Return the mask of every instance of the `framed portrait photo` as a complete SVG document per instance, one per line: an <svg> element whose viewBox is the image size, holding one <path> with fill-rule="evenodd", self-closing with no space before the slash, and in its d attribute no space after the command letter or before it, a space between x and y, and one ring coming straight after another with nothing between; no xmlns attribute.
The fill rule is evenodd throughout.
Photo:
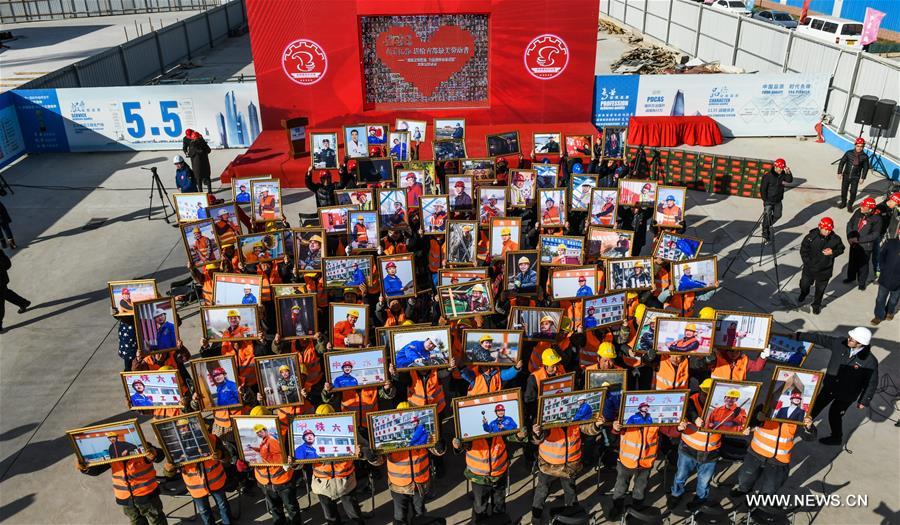
<svg viewBox="0 0 900 525"><path fill-rule="evenodd" d="M657 226L665 228L681 228L684 224L684 214L686 199L686 188L682 187L662 186L658 186L657 191L657 202L654 219Z"/></svg>
<svg viewBox="0 0 900 525"><path fill-rule="evenodd" d="M771 383L766 406L766 415L770 420L785 423L801 425L806 416L811 416L814 401L821 387L824 374L820 371L809 370L785 366L776 366Z"/></svg>
<svg viewBox="0 0 900 525"><path fill-rule="evenodd" d="M252 198L250 192L250 186L253 181L269 180L272 179L272 175L256 175L258 176L240 177L233 177L231 182L233 201L237 206L241 207L246 214L250 214Z"/></svg>
<svg viewBox="0 0 900 525"><path fill-rule="evenodd" d="M242 234L241 224L236 209L236 205L232 202L207 207L207 214L213 222L213 226L221 245L235 244L237 236Z"/></svg>
<svg viewBox="0 0 900 525"><path fill-rule="evenodd" d="M449 200L447 195L426 195L421 198L422 222L421 222L424 235L445 235L447 230L447 223L449 219Z"/></svg>
<svg viewBox="0 0 900 525"><path fill-rule="evenodd" d="M202 220L180 225L181 235L189 261L194 268L198 268L222 261L222 252L220 243L211 219Z"/></svg>
<svg viewBox="0 0 900 525"><path fill-rule="evenodd" d="M559 165L549 163L545 161L541 163L533 163L532 168L535 172L536 175L535 182L537 189L550 189L558 187L559 169Z"/></svg>
<svg viewBox="0 0 900 525"><path fill-rule="evenodd" d="M277 467L289 463L289 459L284 452L284 445L278 416L244 416L232 416L232 425L235 438L235 444L239 451L240 459L252 467Z"/></svg>
<svg viewBox="0 0 900 525"><path fill-rule="evenodd" d="M572 373L561 374L547 378L541 382L540 389L540 395L550 395L567 393L575 390L575 375L573 371Z"/></svg>
<svg viewBox="0 0 900 525"><path fill-rule="evenodd" d="M381 276L382 290L387 299L398 299L402 298L415 297L416 293L414 256L411 252L397 255L384 256L378 257L379 267L379 275Z"/></svg>
<svg viewBox="0 0 900 525"><path fill-rule="evenodd" d="M566 135L565 137L565 150L568 157L573 158L591 158L593 151L593 135Z"/></svg>
<svg viewBox="0 0 900 525"><path fill-rule="evenodd" d="M395 120L395 130L400 131L405 131L409 132L411 141L420 142L425 141L427 134L427 122L425 121L399 118Z"/></svg>
<svg viewBox="0 0 900 525"><path fill-rule="evenodd" d="M262 276L257 274L240 274L215 272L213 275L213 305L258 304L261 297L262 289Z"/></svg>
<svg viewBox="0 0 900 525"><path fill-rule="evenodd" d="M352 253L358 253L366 251L377 251L380 235L379 220L378 213L374 211L349 210L348 215L348 235L349 245Z"/></svg>
<svg viewBox="0 0 900 525"><path fill-rule="evenodd" d="M393 159L382 157L375 158L357 159L357 173L359 182L366 184L376 184L394 180L393 168Z"/></svg>
<svg viewBox="0 0 900 525"><path fill-rule="evenodd" d="M520 358L520 350L523 339L523 332L515 330L498 330L464 329L463 335L465 359L468 364L482 366L514 366Z"/></svg>
<svg viewBox="0 0 900 525"><path fill-rule="evenodd" d="M302 404L304 400L302 393L304 375L301 370L298 354L294 353L288 353L270 356L259 356L255 358L255 362L259 387L259 392L263 397L262 405L269 408Z"/></svg>
<svg viewBox="0 0 900 525"><path fill-rule="evenodd" d="M571 236L549 236L539 235L538 247L540 255L540 262L542 266L577 266L582 265L584 246L584 238Z"/></svg>
<svg viewBox="0 0 900 525"><path fill-rule="evenodd" d="M714 328L714 321L697 318L676 318L660 317L655 320L656 326L654 330L654 346L657 353L664 354L697 355L707 355L711 354Z"/></svg>
<svg viewBox="0 0 900 525"><path fill-rule="evenodd" d="M428 405L419 407L412 407L405 409L371 412L367 415L370 441L370 446L374 452L384 454L416 449L433 447L439 438L439 424L436 405Z"/></svg>
<svg viewBox="0 0 900 525"><path fill-rule="evenodd" d="M327 257L323 259L324 267L324 279L326 288L334 288L357 287L361 285L369 285L372 281L372 276L374 264L372 256L360 255L355 256L343 257Z"/></svg>
<svg viewBox="0 0 900 525"><path fill-rule="evenodd" d="M151 454L150 449L144 438L139 425L136 419L115 422L70 430L66 432L76 454L78 463L87 467L99 466L121 461L126 461Z"/></svg>
<svg viewBox="0 0 900 525"><path fill-rule="evenodd" d="M466 442L491 436L501 436L519 432L524 423L523 404L521 397L521 388L503 390L476 396L458 397L453 400L454 421L456 426L456 435L461 441Z"/></svg>
<svg viewBox="0 0 900 525"><path fill-rule="evenodd" d="M175 297L170 297L165 299L152 299L135 303L135 319L136 339L138 348L141 352L148 353L168 352L178 348L179 332L178 325L179 323L175 307Z"/></svg>
<svg viewBox="0 0 900 525"><path fill-rule="evenodd" d="M678 294L692 292L700 292L716 288L718 287L717 266L717 256L713 256L698 259L686 260L672 264L672 279L674 283L675 289L673 293Z"/></svg>
<svg viewBox="0 0 900 525"><path fill-rule="evenodd" d="M318 208L320 220L320 224L327 235L346 235L348 230L349 216L349 212L357 207L351 206L340 205L338 206L331 206Z"/></svg>
<svg viewBox="0 0 900 525"><path fill-rule="evenodd" d="M587 390L541 396L538 401L538 423L545 429L556 428L574 425L580 425L596 421L602 417L602 412L606 390L601 388L599 389Z"/></svg>
<svg viewBox="0 0 900 525"><path fill-rule="evenodd" d="M434 121L434 136L435 140L461 139L465 138L465 118L436 118Z"/></svg>
<svg viewBox="0 0 900 525"><path fill-rule="evenodd" d="M592 188L589 212L590 226L599 226L613 229L616 225L617 211L617 188Z"/></svg>
<svg viewBox="0 0 900 525"><path fill-rule="evenodd" d="M157 370L155 371L121 372L120 374L125 392L126 402L130 410L155 410L159 408L184 408L185 404L182 394L182 384L177 370Z"/></svg>
<svg viewBox="0 0 900 525"><path fill-rule="evenodd" d="M462 174L472 176L476 185L489 183L491 181L495 180L494 161L490 158L468 158L466 159L460 159L460 170Z"/></svg>
<svg viewBox="0 0 900 525"><path fill-rule="evenodd" d="M361 125L355 126L345 126L343 130L345 149L346 155L352 158L368 158L368 146L366 130L365 126Z"/></svg>
<svg viewBox="0 0 900 525"><path fill-rule="evenodd" d="M689 390L660 390L656 391L640 390L631 391L625 390L622 395L623 399L620 410L619 421L622 427L627 428L655 426L677 426L683 418L690 393Z"/></svg>
<svg viewBox="0 0 900 525"><path fill-rule="evenodd" d="M518 131L503 132L505 133L490 134L486 135L487 151L489 156L494 157L508 155L517 155L521 150Z"/></svg>
<svg viewBox="0 0 900 525"><path fill-rule="evenodd" d="M448 225L447 240L445 244L446 262L448 266L477 266L477 246L478 238L477 234L478 228L476 221L455 221L451 220Z"/></svg>
<svg viewBox="0 0 900 525"><path fill-rule="evenodd" d="M653 205L656 201L657 183L653 181L625 179L619 180L618 191L618 205L633 206L646 204Z"/></svg>
<svg viewBox="0 0 900 525"><path fill-rule="evenodd" d="M436 140L432 142L432 146L435 160L440 161L456 160L465 158L467 157L464 139L448 139L444 140Z"/></svg>
<svg viewBox="0 0 900 525"><path fill-rule="evenodd" d="M158 420L151 421L151 425L164 452L168 461L177 467L208 460L213 458L215 451L212 446L207 428L199 411Z"/></svg>
<svg viewBox="0 0 900 525"><path fill-rule="evenodd" d="M201 406L206 410L214 410L238 407L243 406L238 390L238 384L240 380L238 376L236 360L234 355L195 359L189 362L194 379L195 390L200 398Z"/></svg>
<svg viewBox="0 0 900 525"><path fill-rule="evenodd" d="M760 382L732 381L714 379L709 391L702 416L703 424L700 430L707 432L734 435L741 435L746 427L751 423L749 415L753 411L761 386Z"/></svg>
<svg viewBox="0 0 900 525"><path fill-rule="evenodd" d="M508 188L499 186L481 186L476 188L478 200L479 222L482 227L488 226L494 218L503 218L507 215L506 210L508 202L507 193Z"/></svg>
<svg viewBox="0 0 900 525"><path fill-rule="evenodd" d="M716 314L716 324L714 342L714 348L725 350L727 349L736 350L763 351L768 345L773 317L767 314L718 310Z"/></svg>
<svg viewBox="0 0 900 525"><path fill-rule="evenodd" d="M190 193L172 193L173 207L176 213L176 219L179 224L197 221L208 218L206 209L209 204L208 198L206 193L198 192Z"/></svg>
<svg viewBox="0 0 900 525"><path fill-rule="evenodd" d="M474 199L473 201L474 189L472 176L468 175L449 175L446 180L449 194L451 211L469 211L474 209Z"/></svg>
<svg viewBox="0 0 900 525"><path fill-rule="evenodd" d="M366 346L368 342L369 318L369 309L368 305L341 303L329 303L329 312L331 341L334 348L358 348Z"/></svg>
<svg viewBox="0 0 900 525"><path fill-rule="evenodd" d="M281 339L285 341L314 338L318 330L316 294L292 294L290 295L280 295L273 298L275 303L276 310L277 332Z"/></svg>
<svg viewBox="0 0 900 525"><path fill-rule="evenodd" d="M353 189L338 189L334 190L337 204L339 206L355 207L355 209L370 211L374 211L374 190L370 188L355 188Z"/></svg>
<svg viewBox="0 0 900 525"><path fill-rule="evenodd" d="M494 303L490 281L472 281L464 283L438 287L437 293L442 315L448 319L457 319L492 314L494 310Z"/></svg>
<svg viewBox="0 0 900 525"><path fill-rule="evenodd" d="M607 291L613 291L628 290L632 291L645 290L652 290L655 272L651 257L631 257L630 258L612 259L607 259Z"/></svg>
<svg viewBox="0 0 900 525"><path fill-rule="evenodd" d="M424 194L424 189L425 171L420 169L399 169L397 172L398 185L401 190L406 190L407 204L408 208L419 208L421 199Z"/></svg>
<svg viewBox="0 0 900 525"><path fill-rule="evenodd" d="M564 311L560 308L546 308L513 306L508 319L508 329L515 330L523 330L523 339L537 341L555 341L559 333Z"/></svg>
<svg viewBox="0 0 900 525"><path fill-rule="evenodd" d="M509 208L524 208L532 206L534 198L536 194L536 172L533 170L523 170L518 169L510 171L509 176L510 183L509 192Z"/></svg>
<svg viewBox="0 0 900 525"><path fill-rule="evenodd" d="M673 318L678 316L675 312L660 309L646 308L645 312L638 329L638 333L633 350L638 354L641 355L649 351L653 348L655 340L656 319L661 318Z"/></svg>
<svg viewBox="0 0 900 525"><path fill-rule="evenodd" d="M423 195L436 195L441 194L441 189L436 178L436 174L435 161L431 160L411 160L413 161L400 162L402 169L422 171L424 175L423 182Z"/></svg>
<svg viewBox="0 0 900 525"><path fill-rule="evenodd" d="M671 262L678 262L697 258L703 243L701 239L685 236L666 231L660 231L657 237L653 252L653 256Z"/></svg>
<svg viewBox="0 0 900 525"><path fill-rule="evenodd" d="M570 180L569 192L570 196L569 206L571 211L588 211L591 203L592 191L598 184L596 175L580 174L573 174Z"/></svg>
<svg viewBox="0 0 900 525"><path fill-rule="evenodd" d="M410 153L411 143L409 133L404 131L394 131L389 133L388 154L390 157L399 161L408 161L410 158Z"/></svg>
<svg viewBox="0 0 900 525"><path fill-rule="evenodd" d="M388 143L389 125L387 124L374 124L370 123L365 125L367 142L369 146L376 145L384 145Z"/></svg>
<svg viewBox="0 0 900 525"><path fill-rule="evenodd" d="M340 391L371 387L377 385L383 385L388 378L386 353L384 345L356 350L330 351L324 354L324 366L327 382L331 384L333 391Z"/></svg>
<svg viewBox="0 0 900 525"><path fill-rule="evenodd" d="M524 251L509 251L505 252L504 280L504 288L508 293L518 295L531 295L537 292L538 275L540 268L540 264L538 251L532 250Z"/></svg>
<svg viewBox="0 0 900 525"><path fill-rule="evenodd" d="M339 156L338 153L338 145L337 132L311 132L310 139L313 147L312 160L313 169L337 169Z"/></svg>
<svg viewBox="0 0 900 525"><path fill-rule="evenodd" d="M392 361L397 371L426 370L444 368L449 368L450 350L450 328L435 326L422 328L392 330L390 333Z"/></svg>
<svg viewBox="0 0 900 525"><path fill-rule="evenodd" d="M325 233L324 229L317 228L292 229L294 241L293 245L294 249L294 261L296 269L301 272L321 272L323 268L324 244Z"/></svg>
<svg viewBox="0 0 900 525"><path fill-rule="evenodd" d="M521 217L512 217L508 218L492 218L489 224L489 254L491 258L498 257L503 257L508 252L519 250L521 241L522 221Z"/></svg>
<svg viewBox="0 0 900 525"><path fill-rule="evenodd" d="M565 189L538 189L538 197L540 218L539 223L541 227L550 228L562 228L565 224L567 220L566 193Z"/></svg>
<svg viewBox="0 0 900 525"><path fill-rule="evenodd" d="M438 270L438 282L439 286L446 286L488 279L487 268L464 268L448 269L442 268Z"/></svg>
<svg viewBox="0 0 900 525"><path fill-rule="evenodd" d="M614 292L614 293L584 298L584 315L582 327L586 330L604 328L621 323L625 321L626 298L626 292Z"/></svg>
<svg viewBox="0 0 900 525"><path fill-rule="evenodd" d="M252 211L252 218L254 222L259 223L283 220L281 185L280 180L272 179L272 180L251 181L251 192L253 208Z"/></svg>
<svg viewBox="0 0 900 525"><path fill-rule="evenodd" d="M625 157L627 127L603 127L602 132L602 159L624 159Z"/></svg>
<svg viewBox="0 0 900 525"><path fill-rule="evenodd" d="M233 305L231 306L201 306L201 324L204 337L211 342L236 341L242 341L258 339L261 334L258 321L258 305Z"/></svg>
<svg viewBox="0 0 900 525"><path fill-rule="evenodd" d="M381 228L388 230L397 229L403 229L408 227L408 217L407 190L403 189L377 189L376 193L376 197L378 204L378 220ZM376 244L379 239L375 239Z"/></svg>
<svg viewBox="0 0 900 525"><path fill-rule="evenodd" d="M593 263L602 259L610 259L614 258L619 259L628 257L631 255L634 231L612 229L596 226L589 226L586 238L585 260L589 263Z"/></svg>
<svg viewBox="0 0 900 525"><path fill-rule="evenodd" d="M134 303L159 298L159 293L155 279L145 279L141 280L134 280L112 281L108 282L108 289L112 308L116 317L134 315Z"/></svg>
<svg viewBox="0 0 900 525"><path fill-rule="evenodd" d="M354 412L341 412L332 414L320 415L316 414L294 416L290 421L289 438L292 462L302 464L335 461L352 461L360 458L360 448L357 436L358 425L356 419L358 415Z"/></svg>
<svg viewBox="0 0 900 525"><path fill-rule="evenodd" d="M245 264L255 264L283 259L286 253L285 246L285 239L284 230L274 230L266 232L238 236L238 248L240 260Z"/></svg>
<svg viewBox="0 0 900 525"><path fill-rule="evenodd" d="M813 348L813 343L796 340L793 336L780 334L771 334L769 341L769 345L770 353L767 361L781 365L797 367L801 367Z"/></svg>
<svg viewBox="0 0 900 525"><path fill-rule="evenodd" d="M596 295L598 288L598 281L597 268L594 266L587 266L583 267L570 267L554 268L550 270L550 279L552 295L555 300L559 300L572 299L584 297L590 297Z"/></svg>
<svg viewBox="0 0 900 525"><path fill-rule="evenodd" d="M561 133L553 132L532 133L534 152L537 154L552 154L557 155L561 153Z"/></svg>

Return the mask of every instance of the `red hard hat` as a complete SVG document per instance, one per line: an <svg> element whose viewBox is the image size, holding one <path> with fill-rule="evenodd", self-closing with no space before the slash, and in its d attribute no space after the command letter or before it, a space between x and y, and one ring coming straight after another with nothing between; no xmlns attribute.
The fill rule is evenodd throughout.
<svg viewBox="0 0 900 525"><path fill-rule="evenodd" d="M794 391L790 396L791 399L799 398L802 399L802 396L800 392Z"/></svg>
<svg viewBox="0 0 900 525"><path fill-rule="evenodd" d="M897 204L900 204L900 192L895 192L890 196L889 200L892 201Z"/></svg>
<svg viewBox="0 0 900 525"><path fill-rule="evenodd" d="M823 217L818 224L818 228L823 229L830 231L834 231L834 224L833 220L829 217Z"/></svg>
<svg viewBox="0 0 900 525"><path fill-rule="evenodd" d="M774 161L774 165L776 168L783 169L786 167L786 162L783 158L779 158Z"/></svg>
<svg viewBox="0 0 900 525"><path fill-rule="evenodd" d="M222 367L218 367L212 370L211 374L212 376L219 375L226 375L226 370Z"/></svg>
<svg viewBox="0 0 900 525"><path fill-rule="evenodd" d="M865 208L875 208L876 206L876 202L874 198L870 197L866 198L861 202L860 207Z"/></svg>
<svg viewBox="0 0 900 525"><path fill-rule="evenodd" d="M303 432L302 436L304 437L307 435L315 435L313 431L311 430L307 430Z"/></svg>
<svg viewBox="0 0 900 525"><path fill-rule="evenodd" d="M495 406L495 412L498 411L502 410L505 411L505 409L504 405L500 404L499 404Z"/></svg>
<svg viewBox="0 0 900 525"><path fill-rule="evenodd" d="M640 403L639 407L638 407L639 409L645 407L645 406L649 408L651 406L647 403L645 402L641 402L643 403Z"/></svg>
<svg viewBox="0 0 900 525"><path fill-rule="evenodd" d="M345 361L341 366L341 368L346 367L350 366L352 369L353 365L350 361Z"/></svg>
<svg viewBox="0 0 900 525"><path fill-rule="evenodd" d="M865 145L866 142L865 139L861 138L857 138L854 143L856 145Z"/></svg>
<svg viewBox="0 0 900 525"><path fill-rule="evenodd" d="M465 187L465 183L462 181L460 180L456 182L454 186L457 187Z"/></svg>
<svg viewBox="0 0 900 525"><path fill-rule="evenodd" d="M396 264L392 261L390 261L386 264L386 268L396 268Z"/></svg>

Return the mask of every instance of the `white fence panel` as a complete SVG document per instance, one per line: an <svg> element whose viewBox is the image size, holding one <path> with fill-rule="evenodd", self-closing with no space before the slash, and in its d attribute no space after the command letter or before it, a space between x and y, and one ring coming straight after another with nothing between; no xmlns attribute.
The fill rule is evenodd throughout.
<svg viewBox="0 0 900 525"><path fill-rule="evenodd" d="M726 65L731 65L733 50L733 46L724 44L718 40L705 35L701 33L697 55L703 60L709 62L719 62Z"/></svg>
<svg viewBox="0 0 900 525"><path fill-rule="evenodd" d="M738 58L736 65L750 71L782 71L786 48L789 38L789 32L768 24L757 23L749 20L743 20L741 24Z"/></svg>
<svg viewBox="0 0 900 525"><path fill-rule="evenodd" d="M609 16L614 19L620 21L624 21L625 13L625 3L620 0L610 0Z"/></svg>
<svg viewBox="0 0 900 525"><path fill-rule="evenodd" d="M645 0L626 0L627 6L625 13L625 23L639 30L643 30L643 22L645 15L644 10Z"/></svg>

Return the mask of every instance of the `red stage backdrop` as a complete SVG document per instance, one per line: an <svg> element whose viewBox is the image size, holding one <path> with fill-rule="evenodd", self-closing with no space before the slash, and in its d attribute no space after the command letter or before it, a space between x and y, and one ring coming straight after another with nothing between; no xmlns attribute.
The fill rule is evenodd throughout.
<svg viewBox="0 0 900 525"><path fill-rule="evenodd" d="M598 11L598 0L377 0L246 0L252 48L264 129L279 129L281 119L307 115L312 130L333 128L363 122L385 122L393 126L396 117L428 121L430 131L433 117L456 116L466 118L466 124L488 126L544 123L589 122L591 117Z"/></svg>

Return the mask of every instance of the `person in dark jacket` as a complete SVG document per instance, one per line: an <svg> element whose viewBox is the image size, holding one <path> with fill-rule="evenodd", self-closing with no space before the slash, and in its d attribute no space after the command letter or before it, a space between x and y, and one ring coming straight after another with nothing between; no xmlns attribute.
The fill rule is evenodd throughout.
<svg viewBox="0 0 900 525"><path fill-rule="evenodd" d="M0 249L0 333L4 333L3 322L5 311L5 304L7 301L19 307L18 313L21 314L26 312L31 302L19 295L8 287L10 281L8 272L11 267L11 261L4 251Z"/></svg>
<svg viewBox="0 0 900 525"><path fill-rule="evenodd" d="M881 216L881 238L875 244L872 256L875 279L879 279L880 269L880 259L879 255L881 247L887 240L899 238L900 234L900 203L900 192L894 192L883 202L878 205L875 212Z"/></svg>
<svg viewBox="0 0 900 525"><path fill-rule="evenodd" d="M852 211L856 196L859 183L864 182L870 166L868 156L864 150L865 140L860 137L856 139L853 149L846 151L839 161L837 175L841 182L841 197L837 207L842 208L846 206L848 211ZM848 189L849 191L849 201L848 198Z"/></svg>
<svg viewBox="0 0 900 525"><path fill-rule="evenodd" d="M817 228L811 230L801 242L800 252L803 264L798 301L801 305L808 295L811 286L815 282L815 290L812 308L814 314L820 314L822 300L827 285L833 273L834 260L844 252L845 247L838 235L833 232L834 226L833 220L827 216L820 220Z"/></svg>
<svg viewBox="0 0 900 525"><path fill-rule="evenodd" d="M895 238L887 240L881 248L880 255L880 261L881 273L878 279L878 292L875 303L874 314L871 324L876 325L885 320L891 321L897 311L900 300L900 239Z"/></svg>
<svg viewBox="0 0 900 525"><path fill-rule="evenodd" d="M850 249L847 276L843 281L846 285L857 280L859 290L864 290L868 281L870 262L875 243L879 240L881 232L881 217L875 213L876 205L874 198L868 197L862 201L859 209L854 212L847 224L846 230Z"/></svg>
<svg viewBox="0 0 900 525"><path fill-rule="evenodd" d="M848 337L837 337L814 333L797 332L796 336L797 340L811 343L830 350L831 354L822 386L815 403L811 416L814 420L822 410L830 404L828 417L832 435L818 440L824 445L842 445L842 418L848 408L855 402L860 410L868 407L874 396L878 379L878 361L870 352L871 331L863 327L856 327L848 332Z"/></svg>
<svg viewBox="0 0 900 525"><path fill-rule="evenodd" d="M763 176L760 187L760 193L764 206L764 211L767 217L763 222L763 236L767 241L771 241L771 227L782 217L782 203L784 196L785 184L793 182L793 176L784 159L779 158L775 160L773 166L768 173Z"/></svg>
<svg viewBox="0 0 900 525"><path fill-rule="evenodd" d="M10 226L12 220L5 206L0 201L0 247L7 248L7 242L12 250L17 248Z"/></svg>
<svg viewBox="0 0 900 525"><path fill-rule="evenodd" d="M186 153L191 160L191 166L196 178L200 191L203 191L203 186L205 182L208 188L208 193L212 193L211 178L211 169L208 155L212 151L200 133L194 131Z"/></svg>
<svg viewBox="0 0 900 525"><path fill-rule="evenodd" d="M176 185L181 193L185 193L198 192L195 176L192 170L187 164L181 155L174 155L173 162L176 170L175 179Z"/></svg>
<svg viewBox="0 0 900 525"><path fill-rule="evenodd" d="M183 138L182 147L183 154L187 154L190 144L192 139L191 138L195 131L189 128L185 129Z"/></svg>

